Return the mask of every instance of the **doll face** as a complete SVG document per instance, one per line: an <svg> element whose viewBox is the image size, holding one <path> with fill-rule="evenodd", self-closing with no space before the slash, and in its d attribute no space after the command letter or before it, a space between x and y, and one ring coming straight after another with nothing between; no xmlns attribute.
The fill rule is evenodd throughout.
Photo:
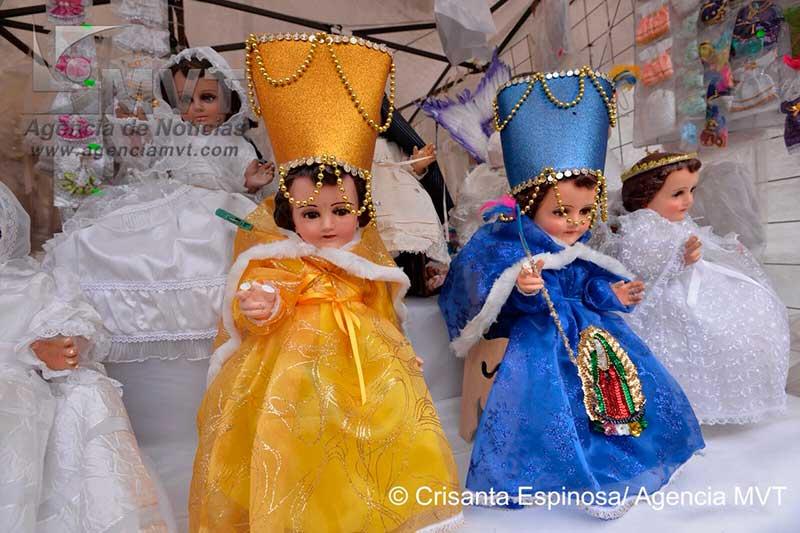
<svg viewBox="0 0 800 533"><path fill-rule="evenodd" d="M220 84L215 78L202 77L197 79L191 99L187 107L181 115L182 119L196 125L200 125L214 128L222 124L225 120L226 114L221 103ZM187 83L187 77L180 71L174 75L175 87L179 95L184 95L184 89Z"/></svg>
<svg viewBox="0 0 800 533"><path fill-rule="evenodd" d="M295 226L295 230L303 240L319 248L327 247L334 248L340 248L352 240L358 227L358 217L351 213L337 186L333 185L324 185L314 203L304 207L292 207L292 218ZM313 195L314 184L309 176L299 176L293 180L290 189L290 194L295 198L308 198ZM355 202L358 197L355 184L352 177L348 175L343 175L343 183L348 199Z"/></svg>
<svg viewBox="0 0 800 533"><path fill-rule="evenodd" d="M691 172L687 167L673 172L669 174L663 185L646 207L658 213L665 218L673 222L682 221L693 204L693 195L698 182L698 172Z"/></svg>
<svg viewBox="0 0 800 533"><path fill-rule="evenodd" d="M548 189L534 216L534 222L549 235L569 245L574 244L590 227L590 215L595 199L595 192L593 188L577 187L573 181L562 181L557 184L566 216L560 210L553 187ZM574 223L567 221L568 216Z"/></svg>

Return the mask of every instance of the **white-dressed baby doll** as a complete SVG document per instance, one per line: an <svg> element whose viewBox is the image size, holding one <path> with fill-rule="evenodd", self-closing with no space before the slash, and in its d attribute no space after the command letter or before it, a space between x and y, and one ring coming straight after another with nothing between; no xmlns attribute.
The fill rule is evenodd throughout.
<svg viewBox="0 0 800 533"><path fill-rule="evenodd" d="M243 194L271 180L271 167L257 162L255 149L243 135L250 115L246 93L225 60L210 48L185 49L168 62L155 89L161 105L146 123L145 148L155 150L156 158L149 171L136 174L141 182L107 189L101 195L87 199L62 232L46 245L46 265L64 267L79 275L82 287L112 335L111 362L128 362L154 359L208 359L219 316L226 270L229 266L235 227L214 215L219 208L242 216L253 210L256 204Z"/></svg>
<svg viewBox="0 0 800 533"><path fill-rule="evenodd" d="M144 465L124 407L118 384L106 376L101 362L108 350L108 336L96 311L84 300L74 276L62 269L48 274L29 256L29 218L9 189L0 183L0 383L0 522L4 531L100 532L123 526L125 531L166 531L166 523L159 508L155 485Z"/></svg>
<svg viewBox="0 0 800 533"><path fill-rule="evenodd" d="M607 228L597 242L602 251L617 258L647 285L644 300L626 319L683 387L699 420L704 424L754 422L784 410L789 348L789 333L786 309L772 288L765 274L751 254L733 234L723 237L714 234L711 227L700 228L688 214L698 182L701 163L694 154L654 153L645 157L623 175L622 200L625 213L611 223L615 233Z"/></svg>

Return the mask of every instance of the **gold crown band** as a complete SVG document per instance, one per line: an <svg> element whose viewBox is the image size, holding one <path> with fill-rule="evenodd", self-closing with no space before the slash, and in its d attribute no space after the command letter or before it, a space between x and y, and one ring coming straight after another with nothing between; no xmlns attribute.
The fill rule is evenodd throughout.
<svg viewBox="0 0 800 533"><path fill-rule="evenodd" d="M336 176L338 188L342 199L352 214L360 217L365 211L369 214L371 222L375 222L375 210L372 201L372 187L371 173L363 169L358 169L342 163L332 156L323 155L318 158L310 158L306 160L297 160L278 167L279 179L278 187L280 192L291 206L301 208L313 203L318 197L324 184L323 180L326 172L331 172ZM316 180L312 195L303 200L299 200L291 195L285 181L291 169L301 166L309 166L318 161ZM347 196L342 177L342 170L355 177L357 175L365 181L366 192L360 207Z"/></svg>
<svg viewBox="0 0 800 533"><path fill-rule="evenodd" d="M260 39L254 34L250 34L245 44L246 54L245 58L248 93L251 108L257 116L261 116L261 110L255 98L255 89L252 79L251 53L255 58L258 69L265 81L273 87L286 87L298 81L312 64L317 46L322 42L326 45L340 80L347 91L353 104L366 123L379 134L387 131L391 124L393 116L396 87L396 67L392 60L390 68L389 91L388 100L389 106L386 121L382 126L368 115L345 73L342 65L334 49L334 44L354 44L363 46L388 53L387 47L354 37L334 36L321 32L313 35L301 34L297 33L293 34L262 35ZM305 41L309 42L309 50L304 60L291 75L281 78L275 78L269 75L266 69L263 58L258 47L259 43L278 41L282 40Z"/></svg>
<svg viewBox="0 0 800 533"><path fill-rule="evenodd" d="M586 218L574 220L566 214L566 210L563 204L558 186L558 180L584 175L596 177L597 181L595 188L595 199L588 220L591 227L596 222L598 210L602 221L607 221L607 189L604 175L602 170L580 169L574 169L558 170L548 166L537 176L519 184L510 190L512 197L528 189L534 188L526 205L520 205L522 214L528 214L535 202L543 185L551 185L554 191L558 207L568 224L581 225L587 221ZM501 214L501 220L508 221L503 219Z"/></svg>
<svg viewBox="0 0 800 533"><path fill-rule="evenodd" d="M549 73L537 72L529 76L513 79L505 84L498 93L508 87L522 83L526 83L527 87L524 93L512 108L507 117L501 121L499 115L499 111L496 95L493 101L494 123L496 131L502 131L511 120L533 91L536 83L540 82L548 100L556 106L562 109L568 109L577 105L581 102L585 93L585 78L588 77L603 100L608 111L610 124L614 128L617 122L616 97L614 93L610 98L600 83L598 78L608 79L603 74L595 72L589 66L585 66L580 69ZM552 92L548 84L548 80L574 76L578 76L578 93L574 99L568 102L559 100Z"/></svg>
<svg viewBox="0 0 800 533"><path fill-rule="evenodd" d="M621 179L623 183L629 179L648 171L676 163L698 158L698 153L695 152L691 153L674 155L643 163L638 163L622 174Z"/></svg>

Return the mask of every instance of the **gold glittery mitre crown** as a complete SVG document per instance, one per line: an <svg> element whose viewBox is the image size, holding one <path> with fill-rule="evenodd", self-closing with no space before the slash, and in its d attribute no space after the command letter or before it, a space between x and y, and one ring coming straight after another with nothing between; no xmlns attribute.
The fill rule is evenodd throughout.
<svg viewBox="0 0 800 533"><path fill-rule="evenodd" d="M688 153L686 154L675 154L651 161L638 163L622 174L621 179L623 183L629 179L648 171L663 167L668 165L698 158L698 153Z"/></svg>
<svg viewBox="0 0 800 533"><path fill-rule="evenodd" d="M258 36L251 34L246 42L246 67L251 108L264 120L282 178L292 168L303 165L327 165L328 169L343 171L369 181L377 135L388 129L394 109L395 67L391 56L386 47L359 38L318 33L312 35L295 33ZM390 78L389 113L385 123L381 124L381 108L387 77ZM291 204L301 204L291 197Z"/></svg>

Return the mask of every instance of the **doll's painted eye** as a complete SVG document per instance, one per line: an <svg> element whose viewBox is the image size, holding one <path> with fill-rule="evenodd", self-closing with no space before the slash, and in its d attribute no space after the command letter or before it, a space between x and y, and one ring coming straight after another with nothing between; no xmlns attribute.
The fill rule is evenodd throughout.
<svg viewBox="0 0 800 533"><path fill-rule="evenodd" d="M217 96L213 93L203 93L201 96L201 100L205 102L212 102L216 100Z"/></svg>
<svg viewBox="0 0 800 533"><path fill-rule="evenodd" d="M341 217L346 216L350 214L350 210L344 207L338 207L334 209L334 214Z"/></svg>
<svg viewBox="0 0 800 533"><path fill-rule="evenodd" d="M591 208L586 207L582 209L581 208L580 214L583 215L587 215L591 212Z"/></svg>
<svg viewBox="0 0 800 533"><path fill-rule="evenodd" d="M560 217L566 216L566 213L561 211L562 210L555 210L551 212L553 214Z"/></svg>
<svg viewBox="0 0 800 533"><path fill-rule="evenodd" d="M316 219L320 217L320 213L316 210L307 210L309 211L305 211L302 215L303 218L310 219Z"/></svg>

